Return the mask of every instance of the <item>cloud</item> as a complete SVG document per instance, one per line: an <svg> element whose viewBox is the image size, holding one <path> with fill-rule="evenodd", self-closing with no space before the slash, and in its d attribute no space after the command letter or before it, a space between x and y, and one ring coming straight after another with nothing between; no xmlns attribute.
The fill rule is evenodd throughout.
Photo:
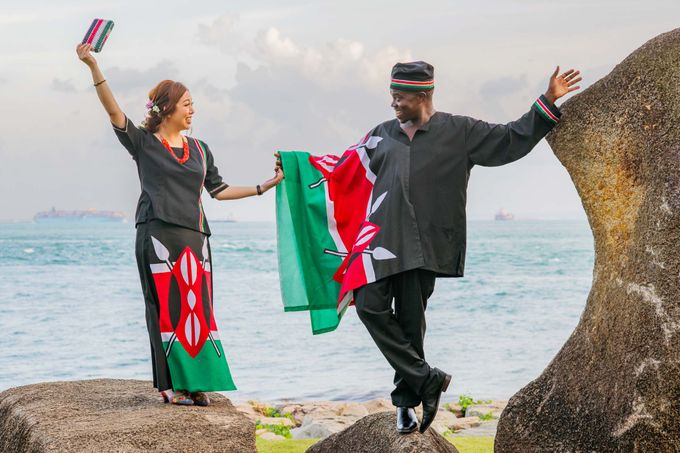
<svg viewBox="0 0 680 453"><path fill-rule="evenodd" d="M489 99L504 97L517 93L528 86L528 79L526 74L522 74L515 77L503 77L489 80L482 84L480 89L480 93L484 98Z"/></svg>
<svg viewBox="0 0 680 453"><path fill-rule="evenodd" d="M77 91L74 84L71 80L63 80L55 78L51 83L51 88L56 91L60 92L69 93L73 93Z"/></svg>
<svg viewBox="0 0 680 453"><path fill-rule="evenodd" d="M295 41L276 27L268 27L258 30L251 36L241 28L239 16L231 15L222 15L209 24L199 24L198 35L201 42L209 46L218 48L221 52L237 57L239 62L254 66L262 65L281 71L296 73L303 79L313 80L316 85L331 87L343 86L348 87L355 87L360 84L373 87L386 84L391 66L398 61L412 60L410 51L388 46L371 52L363 42L341 38L319 44L309 45Z"/></svg>
<svg viewBox="0 0 680 453"><path fill-rule="evenodd" d="M0 25L20 24L23 23L35 22L38 18L34 14L22 13L4 13L0 15Z"/></svg>
<svg viewBox="0 0 680 453"><path fill-rule="evenodd" d="M230 15L226 14L218 17L211 24L199 24L197 34L198 38L203 44L219 48L223 53L232 55L240 53L244 45L244 34L239 28L239 23L240 19L238 15Z"/></svg>
<svg viewBox="0 0 680 453"><path fill-rule="evenodd" d="M494 120L503 118L509 115L508 111L513 111L515 105L523 105L520 103L526 103L528 97L534 96L535 93L529 93L528 89L530 85L528 78L526 74L521 74L517 76L509 76L492 79L485 82L480 86L479 93L482 99L485 111L489 112Z"/></svg>
<svg viewBox="0 0 680 453"><path fill-rule="evenodd" d="M396 61L412 60L410 51L393 47L370 49L364 42L341 38L319 43L304 43L289 37L277 27L264 27L249 36L239 28L238 18L222 16L210 24L198 26L201 42L237 58L235 84L229 90L219 90L204 78L192 84L194 92L208 99L201 99L201 130L221 131L217 148L236 150L254 157L259 155L262 162L270 159L270 151L277 149L305 149L320 152L341 152L378 123L389 118L389 105L388 86L391 67ZM238 55L233 55L235 42L241 43ZM204 108L206 101L211 105Z"/></svg>
<svg viewBox="0 0 680 453"><path fill-rule="evenodd" d="M410 51L386 47L370 53L362 42L340 38L315 47L298 44L286 37L275 26L259 32L255 40L255 51L251 57L270 66L299 74L302 78L310 80L321 86L332 87L356 88L360 85L375 87L381 84L387 86L390 68L398 61L413 60Z"/></svg>
<svg viewBox="0 0 680 453"><path fill-rule="evenodd" d="M179 74L178 68L175 63L169 60L163 60L154 66L145 70L141 70L129 68L123 68L115 67L107 68L105 72L110 79L115 82L115 92L127 92L140 89L141 88L149 90L159 82L165 79L176 79Z"/></svg>

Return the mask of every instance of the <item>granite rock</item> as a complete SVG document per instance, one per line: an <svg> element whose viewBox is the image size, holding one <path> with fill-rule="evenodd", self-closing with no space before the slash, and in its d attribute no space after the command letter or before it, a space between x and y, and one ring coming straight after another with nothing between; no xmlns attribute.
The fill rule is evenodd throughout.
<svg viewBox="0 0 680 453"><path fill-rule="evenodd" d="M234 407L228 399L218 394L209 394L212 402L209 407L165 405L150 381L99 379L95 380L44 383L12 388L0 393L0 449L3 453L80 452L122 451L129 452L176 452L184 445L201 452L256 452L255 439L255 425Z"/></svg>
<svg viewBox="0 0 680 453"><path fill-rule="evenodd" d="M574 332L541 375L513 396L499 421L495 447L497 452L586 451L620 451L657 452L680 451L680 268L680 74L680 28L652 39L629 56L608 75L563 104L561 122L547 137L549 144L572 178L586 212L594 238L595 262L592 287L584 311Z"/></svg>
<svg viewBox="0 0 680 453"><path fill-rule="evenodd" d="M413 453L417 452L440 453L445 453L457 452L456 448L434 430L429 429L422 435L418 431L406 435L397 433L395 429L396 415L392 412L380 412L364 417L343 431L332 435L310 447L306 452L311 453L344 453L348 452L357 453Z"/></svg>

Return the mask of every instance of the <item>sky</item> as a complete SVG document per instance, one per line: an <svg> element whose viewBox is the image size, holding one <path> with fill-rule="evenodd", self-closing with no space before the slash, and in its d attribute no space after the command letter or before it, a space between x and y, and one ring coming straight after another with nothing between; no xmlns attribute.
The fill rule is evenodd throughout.
<svg viewBox="0 0 680 453"><path fill-rule="evenodd" d="M108 1L90 2L69 0L2 2L0 13L0 97L2 103L0 129L0 222L28 220L37 212L51 208L121 210L133 219L140 186L134 162L120 145L97 98L88 68L78 60L74 49L94 17L115 20L114 31L97 59L121 107L136 124L143 120L148 91L163 78L179 80L189 87L196 106L192 134L208 143L224 180L232 185L256 185L272 176L275 150L303 150L318 154L339 154L377 124L392 118L388 85L391 66L398 61L426 60L435 66L435 109L504 124L520 117L544 90L555 65L582 70L585 89L648 40L677 26L680 7L678 0L576 0L565 2L539 0L431 1L419 3L394 1L216 1L182 2ZM467 211L470 219L490 219L501 206L522 219L585 219L584 211L567 173L544 140L526 158L501 168L474 167L470 180ZM209 219L275 220L274 191L259 198L220 202L207 198L203 201Z"/></svg>

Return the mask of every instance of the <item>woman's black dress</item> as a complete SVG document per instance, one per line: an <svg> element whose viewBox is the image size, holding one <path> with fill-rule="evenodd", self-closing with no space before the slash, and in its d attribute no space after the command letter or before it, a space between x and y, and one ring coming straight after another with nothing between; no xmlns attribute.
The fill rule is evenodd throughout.
<svg viewBox="0 0 680 453"><path fill-rule="evenodd" d="M212 197L229 186L221 179L208 146L196 139L188 138L190 157L183 165L177 160L183 150L175 148L173 156L155 136L144 128L138 128L127 118L126 127L122 129L113 126L117 137L136 162L141 186L141 192L136 213L136 256L146 307L146 319L151 345L154 385L158 390L223 391L235 389L214 319L212 295L212 260L209 241L210 230L202 208L201 195L204 187Z"/></svg>

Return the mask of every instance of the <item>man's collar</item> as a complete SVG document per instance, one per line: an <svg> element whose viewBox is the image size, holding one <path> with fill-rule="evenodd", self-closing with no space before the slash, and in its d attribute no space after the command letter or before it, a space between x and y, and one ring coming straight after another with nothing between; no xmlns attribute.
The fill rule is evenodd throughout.
<svg viewBox="0 0 680 453"><path fill-rule="evenodd" d="M427 122L420 126L417 130L418 131L429 131L431 123L437 114L436 110L430 117ZM395 117L395 121L399 130L405 134L405 132L401 126L401 123Z"/></svg>

